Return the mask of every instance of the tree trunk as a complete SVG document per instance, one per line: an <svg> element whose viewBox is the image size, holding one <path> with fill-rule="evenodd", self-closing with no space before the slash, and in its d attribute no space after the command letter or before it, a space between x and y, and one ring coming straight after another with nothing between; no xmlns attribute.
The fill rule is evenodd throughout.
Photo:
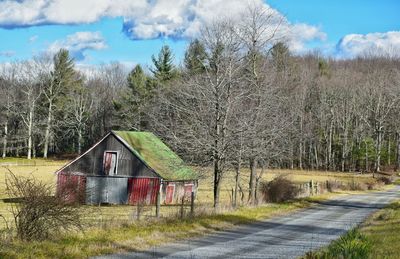
<svg viewBox="0 0 400 259"><path fill-rule="evenodd" d="M218 210L220 206L219 200L220 192L220 174L219 161L218 159L214 159L214 194L214 203L213 205L215 210Z"/></svg>
<svg viewBox="0 0 400 259"><path fill-rule="evenodd" d="M81 127L79 127L78 132L78 153L81 154L82 144L82 138L83 140L82 135L82 131Z"/></svg>
<svg viewBox="0 0 400 259"><path fill-rule="evenodd" d="M235 181L235 185L233 201L233 207L236 207L237 205L237 199L238 191L240 183L240 178L241 162L242 158L241 157L241 149L240 147L239 153L237 159L236 170Z"/></svg>
<svg viewBox="0 0 400 259"><path fill-rule="evenodd" d="M32 157L32 141L33 125L33 121L34 107L33 105L30 109L29 113L28 130L28 146L27 159L31 159Z"/></svg>
<svg viewBox="0 0 400 259"><path fill-rule="evenodd" d="M293 171L294 167L294 148L292 144L291 149L290 163L290 167Z"/></svg>
<svg viewBox="0 0 400 259"><path fill-rule="evenodd" d="M3 147L2 158L5 158L6 156L7 150L7 146L8 130L8 125L7 121L4 125L4 130L3 143Z"/></svg>
<svg viewBox="0 0 400 259"><path fill-rule="evenodd" d="M303 119L301 115L300 120L300 130L299 147L299 152L298 156L299 162L299 169L302 170L303 168L302 158L303 152Z"/></svg>
<svg viewBox="0 0 400 259"><path fill-rule="evenodd" d="M48 150L50 135L52 119L52 101L50 101L48 111L47 123L46 127L44 143L43 156L45 158L49 157L48 156Z"/></svg>
<svg viewBox="0 0 400 259"><path fill-rule="evenodd" d="M368 172L369 172L369 159L368 148L368 144L366 139L364 140L365 146L365 171Z"/></svg>
<svg viewBox="0 0 400 259"><path fill-rule="evenodd" d="M333 126L333 122L331 121L329 130L328 145L328 169L330 170L334 169L332 167L332 141L333 131L332 133L333 129L332 130Z"/></svg>
<svg viewBox="0 0 400 259"><path fill-rule="evenodd" d="M233 207L236 207L237 205L237 198L239 186L240 176L240 167L241 169L240 161L238 161L238 163L235 169L236 169L235 181L235 185L233 201Z"/></svg>
<svg viewBox="0 0 400 259"><path fill-rule="evenodd" d="M380 172L381 158L382 139L382 127L381 125L378 129L377 139L376 152L377 155L376 160L375 172Z"/></svg>
<svg viewBox="0 0 400 259"><path fill-rule="evenodd" d="M391 146L390 135L388 135L388 142L387 157L387 165L390 166L391 164Z"/></svg>
<svg viewBox="0 0 400 259"><path fill-rule="evenodd" d="M314 152L315 160L316 168L318 171L320 166L319 164L318 151L317 144L314 144Z"/></svg>
<svg viewBox="0 0 400 259"><path fill-rule="evenodd" d="M262 178L265 171L265 164L267 163L262 162L261 165L261 169L260 176L259 174L256 178L255 191L255 199L257 203L258 201L258 191L259 183Z"/></svg>
<svg viewBox="0 0 400 259"><path fill-rule="evenodd" d="M397 140L396 149L396 162L395 171L398 171L400 167L400 134L398 131L396 134L396 142Z"/></svg>
<svg viewBox="0 0 400 259"><path fill-rule="evenodd" d="M257 174L256 176L257 162L258 162L256 157L254 157L250 159L250 172L249 195L250 204L255 205L256 199L256 182Z"/></svg>

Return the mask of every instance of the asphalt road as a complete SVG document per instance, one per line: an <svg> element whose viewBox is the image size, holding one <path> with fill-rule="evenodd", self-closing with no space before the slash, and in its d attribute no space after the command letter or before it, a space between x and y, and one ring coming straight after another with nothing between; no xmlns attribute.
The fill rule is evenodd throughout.
<svg viewBox="0 0 400 259"><path fill-rule="evenodd" d="M364 221L366 217L378 209L383 207L393 200L400 198L400 185L391 190L365 194L344 196L324 202L311 208L305 209L286 216L271 219L248 225L241 226L232 230L218 232L201 238L183 241L178 243L154 248L145 252L103 256L98 258L214 258L296 258L311 250L317 249L328 244L351 228Z"/></svg>

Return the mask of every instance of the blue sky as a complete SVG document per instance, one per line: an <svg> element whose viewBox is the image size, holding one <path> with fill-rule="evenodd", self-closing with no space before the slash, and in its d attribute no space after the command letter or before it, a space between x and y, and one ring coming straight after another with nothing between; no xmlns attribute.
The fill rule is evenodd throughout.
<svg viewBox="0 0 400 259"><path fill-rule="evenodd" d="M218 0L175 0L173 6L169 0L156 0L152 1L140 0L129 1L119 0L87 0L83 2L76 0L38 0L32 1L22 0L16 1L0 0L0 63L30 58L42 52L54 52L57 48L64 47L70 50L78 63L92 65L118 61L130 66L137 63L151 65L151 55L157 53L163 44L169 44L174 51L177 61L181 60L189 39L195 35L198 28L216 17L227 14L236 17L248 2L253 2L261 8L273 7L285 20L285 26L294 31L288 43L293 52L300 54L316 49L329 56L344 58L351 58L372 48L380 53L399 55L400 49L400 1L390 0L354 0L350 1L340 0L331 1L311 0L269 0L265 2L261 0L232 0L228 1Z"/></svg>

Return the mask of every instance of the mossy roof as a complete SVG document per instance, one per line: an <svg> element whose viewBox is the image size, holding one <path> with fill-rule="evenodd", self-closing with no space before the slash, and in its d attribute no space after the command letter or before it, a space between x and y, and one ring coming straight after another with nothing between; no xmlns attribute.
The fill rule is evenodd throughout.
<svg viewBox="0 0 400 259"><path fill-rule="evenodd" d="M125 142L125 144L129 146L132 151L138 157L163 178L167 180L182 180L197 179L196 173L189 167L185 165L184 161L156 136L150 132L122 131L113 131L114 134Z"/></svg>

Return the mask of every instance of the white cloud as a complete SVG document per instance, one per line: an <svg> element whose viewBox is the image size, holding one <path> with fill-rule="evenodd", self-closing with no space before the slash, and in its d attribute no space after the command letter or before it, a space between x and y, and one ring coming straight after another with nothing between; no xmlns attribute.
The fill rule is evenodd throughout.
<svg viewBox="0 0 400 259"><path fill-rule="evenodd" d="M63 48L69 50L71 54L74 58L78 60L82 60L86 57L84 52L87 50L101 50L107 48L107 45L105 41L100 32L90 32L87 31L83 32L77 32L73 34L67 36L66 39L56 41L49 45L47 51L51 53L56 53L59 49Z"/></svg>
<svg viewBox="0 0 400 259"><path fill-rule="evenodd" d="M16 53L16 52L11 50L7 50L5 51L0 51L0 56L5 57L11 57L15 55Z"/></svg>
<svg viewBox="0 0 400 259"><path fill-rule="evenodd" d="M291 50L297 53L301 53L306 51L305 43L310 41L317 40L324 41L327 39L327 35L320 28L306 24L302 23L298 24L294 24L288 28L290 34L288 43Z"/></svg>
<svg viewBox="0 0 400 259"><path fill-rule="evenodd" d="M400 31L389 31L391 32L380 33L358 34L350 34L345 36L341 39L337 45L337 56L344 58L348 58L366 55L379 56L400 57Z"/></svg>
<svg viewBox="0 0 400 259"><path fill-rule="evenodd" d="M36 40L40 37L38 35L34 35L32 36L28 39L29 44L30 43L32 43L36 42Z"/></svg>
<svg viewBox="0 0 400 259"><path fill-rule="evenodd" d="M304 42L324 39L325 37L318 27L305 24L290 24L285 17L262 0L174 0L154 0L150 1L146 0L68 0L22 0L18 1L6 0L0 2L0 27L7 28L52 24L78 24L95 22L104 17L123 17L123 32L132 39L151 39L163 36L174 38L190 38L196 36L202 26L222 17L242 19L241 13L250 5L259 8L268 9L283 21L280 32L289 40L289 47L296 52L304 50Z"/></svg>

